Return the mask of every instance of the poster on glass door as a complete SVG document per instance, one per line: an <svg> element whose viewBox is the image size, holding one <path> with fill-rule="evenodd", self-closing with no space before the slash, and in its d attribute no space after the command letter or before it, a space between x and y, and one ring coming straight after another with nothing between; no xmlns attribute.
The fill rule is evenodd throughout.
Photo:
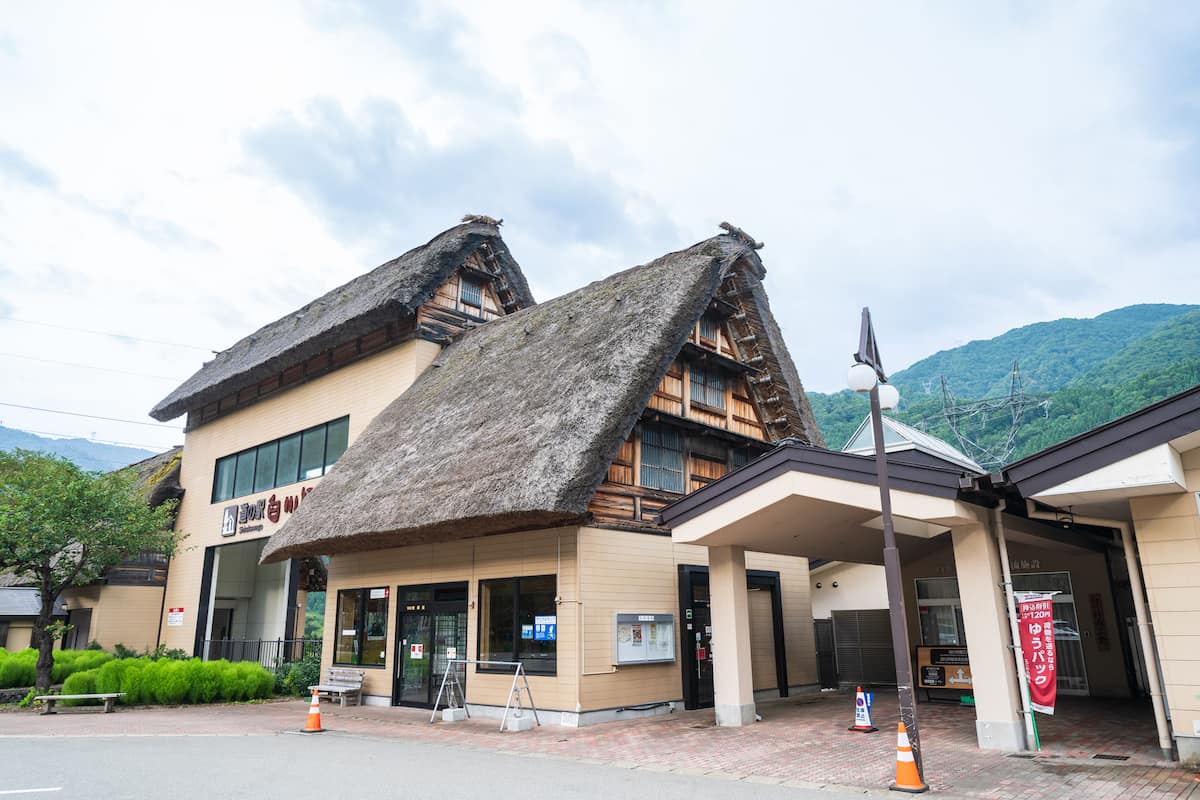
<svg viewBox="0 0 1200 800"><path fill-rule="evenodd" d="M1018 596L1019 631L1029 686L1032 709L1052 716L1054 712L1057 690L1057 663L1054 634L1053 594L1023 594Z"/></svg>

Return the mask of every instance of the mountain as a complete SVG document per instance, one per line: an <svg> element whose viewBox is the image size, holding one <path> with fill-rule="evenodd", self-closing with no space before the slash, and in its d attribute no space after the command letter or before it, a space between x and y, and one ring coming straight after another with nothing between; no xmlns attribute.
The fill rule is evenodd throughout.
<svg viewBox="0 0 1200 800"><path fill-rule="evenodd" d="M1024 392L1035 396L1027 408L1006 461L1010 462L1182 390L1200 382L1200 306L1156 304L1123 307L1089 319L1068 318L1016 328L992 339L976 341L934 354L890 376L902 395L901 406L893 416L961 447L943 413L942 376L958 404L1008 396L1014 360L1018 364ZM868 413L867 399L847 391L830 394L809 393L817 421L830 447L841 447ZM1008 411L1001 407L961 419L959 429L965 436L993 454L1005 452L1004 442L1012 428Z"/></svg>
<svg viewBox="0 0 1200 800"><path fill-rule="evenodd" d="M0 451L23 449L44 452L67 458L84 470L93 471L110 471L147 458L156 453L145 449L103 444L80 438L61 439L45 437L19 430L0 426Z"/></svg>

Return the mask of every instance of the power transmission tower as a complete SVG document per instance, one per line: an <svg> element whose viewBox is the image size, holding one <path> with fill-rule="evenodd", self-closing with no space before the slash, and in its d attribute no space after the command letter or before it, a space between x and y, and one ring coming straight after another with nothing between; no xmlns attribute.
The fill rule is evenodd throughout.
<svg viewBox="0 0 1200 800"><path fill-rule="evenodd" d="M1046 396L1024 392L1018 363L1014 361L1010 377L1010 387L1007 396L960 402L955 398L944 375L941 379L943 398L943 415L963 452L987 470L1007 463L1015 448L1015 438L1029 411L1040 409L1048 416L1049 400Z"/></svg>

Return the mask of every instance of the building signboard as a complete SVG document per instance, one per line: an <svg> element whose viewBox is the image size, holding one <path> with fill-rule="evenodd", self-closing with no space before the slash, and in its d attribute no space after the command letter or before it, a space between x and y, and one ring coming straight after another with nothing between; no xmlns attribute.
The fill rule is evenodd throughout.
<svg viewBox="0 0 1200 800"><path fill-rule="evenodd" d="M971 690L974 685L970 667L967 648L962 646L922 646L917 648L918 688L930 689Z"/></svg>
<svg viewBox="0 0 1200 800"><path fill-rule="evenodd" d="M300 489L299 495L289 495L280 500L276 494L258 500L224 507L222 515L221 537L231 537L240 534L259 532L265 529L262 520L278 523L284 514L291 514L297 509L301 501L314 490L306 486Z"/></svg>

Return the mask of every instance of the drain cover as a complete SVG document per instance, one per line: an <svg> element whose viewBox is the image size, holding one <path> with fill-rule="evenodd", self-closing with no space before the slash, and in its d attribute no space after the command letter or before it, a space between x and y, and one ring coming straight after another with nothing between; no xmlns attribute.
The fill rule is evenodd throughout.
<svg viewBox="0 0 1200 800"><path fill-rule="evenodd" d="M1035 754L1031 753L1011 753L1008 757L1024 759L1031 759L1035 758Z"/></svg>
<svg viewBox="0 0 1200 800"><path fill-rule="evenodd" d="M1126 755L1100 754L1095 754L1092 759L1122 761L1129 760L1130 757Z"/></svg>

